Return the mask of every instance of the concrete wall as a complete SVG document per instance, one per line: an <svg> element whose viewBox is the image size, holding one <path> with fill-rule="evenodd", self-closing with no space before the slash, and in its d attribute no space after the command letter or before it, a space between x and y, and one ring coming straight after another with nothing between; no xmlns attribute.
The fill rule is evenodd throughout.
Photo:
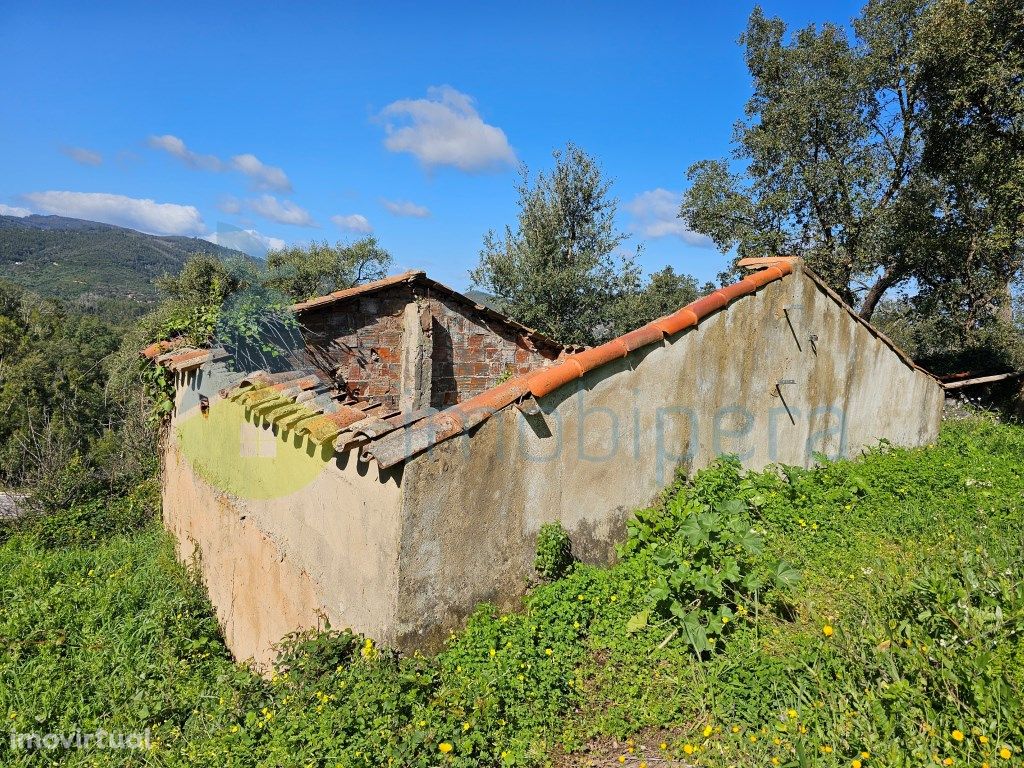
<svg viewBox="0 0 1024 768"><path fill-rule="evenodd" d="M249 418L240 406L218 398L216 391L223 378L206 372L201 376L192 375L178 393L179 408L166 439L163 481L164 522L177 539L179 557L188 563L198 554L197 563L231 650L238 659L252 658L265 666L274 657L273 647L287 632L322 625L325 616L335 628L352 627L390 644L396 624L401 470L383 473L375 466L357 462L353 452L336 457ZM188 404L197 402L200 392L211 399L208 416Z"/></svg>
<svg viewBox="0 0 1024 768"><path fill-rule="evenodd" d="M258 421L216 393L240 377L221 366L209 364L182 385L165 455L164 516L185 560L198 551L201 572L234 655L269 662L273 644L289 631L318 625L318 615L404 648L434 649L481 600L513 606L531 577L535 535L543 522L558 520L569 530L577 555L590 562L609 562L631 512L650 503L679 471L694 471L723 453L738 453L749 468L779 462L809 466L816 452L847 457L883 438L912 447L935 440L941 415L943 392L931 378L909 366L800 270L704 320L700 326L601 367L541 399L535 416L505 407L468 434L445 441L389 471L356 460L356 450L335 456ZM487 367L463 369L460 400L494 379L503 366L531 365L514 338L495 337L484 320L465 316L459 307L431 307L422 296L413 312L397 301L383 313L417 345L398 356L399 367L435 382L436 358L425 368L424 349L436 350L432 336L442 324L452 341L452 375L459 377L459 364ZM212 405L204 417L197 406L202 393Z"/></svg>
<svg viewBox="0 0 1024 768"><path fill-rule="evenodd" d="M723 453L737 453L750 468L778 462L808 466L817 451L833 457L850 456L884 438L901 445L918 446L935 440L941 419L943 392L929 376L910 367L800 271L704 320L699 327L595 370L540 400L541 415L528 418L512 407L498 413L471 433L442 443L405 463L397 636L404 646L434 647L480 600L509 605L520 595L531 572L535 536L542 522L558 520L569 530L577 554L591 562L609 562L631 511L650 503L677 471L701 468Z"/></svg>

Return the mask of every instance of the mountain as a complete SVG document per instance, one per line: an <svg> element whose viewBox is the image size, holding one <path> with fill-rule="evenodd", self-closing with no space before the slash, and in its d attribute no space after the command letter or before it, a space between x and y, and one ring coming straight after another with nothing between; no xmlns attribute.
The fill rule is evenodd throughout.
<svg viewBox="0 0 1024 768"><path fill-rule="evenodd" d="M244 254L197 238L174 236L156 236L112 225L66 217L32 215L26 217L0 216L0 277L21 285L43 295L57 298L85 307L106 304L113 300L122 305L135 304L141 309L156 301L158 294L152 280L165 273L176 273L191 254L204 251L223 257L249 258Z"/></svg>
<svg viewBox="0 0 1024 768"><path fill-rule="evenodd" d="M475 289L471 289L464 292L466 296L474 301L495 311L501 312L500 303L497 298L485 292Z"/></svg>

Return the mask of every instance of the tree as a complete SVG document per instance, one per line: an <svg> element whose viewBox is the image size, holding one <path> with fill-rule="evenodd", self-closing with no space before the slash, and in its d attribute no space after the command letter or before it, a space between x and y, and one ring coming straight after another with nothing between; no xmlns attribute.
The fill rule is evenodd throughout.
<svg viewBox="0 0 1024 768"><path fill-rule="evenodd" d="M596 342L608 325L608 307L617 300L624 284L636 278L636 268L631 259L615 257L614 252L628 237L615 229L614 221L617 202L610 194L610 181L604 179L596 161L581 149L569 143L563 151L554 151L555 168L548 174L540 173L532 183L527 169L523 166L518 190L519 202L518 230L506 227L504 239L497 237L493 231L487 232L477 268L470 272L472 282L495 296L503 312L565 343L584 344Z"/></svg>
<svg viewBox="0 0 1024 768"><path fill-rule="evenodd" d="M267 253L267 272L264 282L269 288L278 290L296 302L385 277L393 259L387 251L380 247L375 238L367 237L350 244L336 243L333 247L326 242L313 242L306 246L292 246Z"/></svg>
<svg viewBox="0 0 1024 768"><path fill-rule="evenodd" d="M1019 278L1024 255L1024 7L1013 0L870 0L854 23L854 39L834 25L799 30L787 42L785 25L755 9L742 40L755 91L735 132L733 156L743 167L735 171L727 161L701 161L687 170L691 183L679 213L690 228L711 236L724 253L734 247L739 255L795 254L803 256L867 319L895 288L904 292L902 319L938 313L949 346L965 348L990 336L984 326L1012 319L1010 283Z"/></svg>
<svg viewBox="0 0 1024 768"><path fill-rule="evenodd" d="M918 35L919 83L928 112L924 128L924 165L942 183L937 212L934 222L941 264L931 274L920 274L921 298L950 318L952 330L962 337L994 317L1004 324L1012 322L1012 283L1019 278L1024 258L1024 5L1010 0L938 0L930 6Z"/></svg>
<svg viewBox="0 0 1024 768"><path fill-rule="evenodd" d="M611 182L604 178L596 160L570 142L563 151L554 152L555 167L549 174L541 173L532 181L524 167L519 185L518 229L506 227L504 239L490 231L485 237L478 267L469 273L474 284L496 297L500 310L566 344L593 344L634 328L688 302L695 290L693 279L666 268L646 284L634 258L616 253L629 236L616 230L614 222L618 199L611 195Z"/></svg>
<svg viewBox="0 0 1024 768"><path fill-rule="evenodd" d="M634 329L647 322L674 312L698 298L698 286L695 278L689 275L677 273L670 265L650 275L646 283L639 280L610 307L610 318L613 335L620 335ZM710 285L704 285L704 293L711 293L715 288Z"/></svg>
<svg viewBox="0 0 1024 768"><path fill-rule="evenodd" d="M745 165L744 173L734 173L726 161L701 161L687 171L692 184L685 195L680 215L691 229L709 235L724 253L735 247L739 255L799 254L830 281L850 304L861 304L861 315L869 318L884 292L910 280L925 243L902 238L905 216L930 209L935 187L921 170L923 101L913 54L914 31L925 0L871 0L854 24L856 39L852 43L842 29L832 24L798 30L787 43L784 22L767 17L756 7L741 39L755 90L746 107L746 119L736 124L733 156Z"/></svg>

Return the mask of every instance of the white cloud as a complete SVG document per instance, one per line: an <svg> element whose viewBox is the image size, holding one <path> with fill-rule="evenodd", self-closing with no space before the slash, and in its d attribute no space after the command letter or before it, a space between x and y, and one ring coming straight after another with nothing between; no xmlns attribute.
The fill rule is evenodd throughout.
<svg viewBox="0 0 1024 768"><path fill-rule="evenodd" d="M188 166L199 170L220 171L224 170L224 164L217 156L199 154L187 148L183 140L173 135L149 136L148 142L151 147L167 152L183 161Z"/></svg>
<svg viewBox="0 0 1024 768"><path fill-rule="evenodd" d="M229 195L222 198L217 205L218 209L227 214L238 214L242 208L242 203L238 198Z"/></svg>
<svg viewBox="0 0 1024 768"><path fill-rule="evenodd" d="M11 206L4 204L0 204L0 215L23 217L31 215L31 211L27 208Z"/></svg>
<svg viewBox="0 0 1024 768"><path fill-rule="evenodd" d="M65 146L61 148L61 152L79 164L94 166L102 165L103 159L100 153L85 148Z"/></svg>
<svg viewBox="0 0 1024 768"><path fill-rule="evenodd" d="M372 231L372 226L366 217L360 214L352 214L348 215L335 215L331 217L331 221L341 230L359 233L368 233Z"/></svg>
<svg viewBox="0 0 1024 768"><path fill-rule="evenodd" d="M270 220L280 223L308 227L317 226L309 212L291 201L278 199L271 195L263 195L258 198L246 201L246 206L256 213Z"/></svg>
<svg viewBox="0 0 1024 768"><path fill-rule="evenodd" d="M400 217L406 217L423 218L431 216L428 208L409 201L393 200L382 198L380 202L391 214Z"/></svg>
<svg viewBox="0 0 1024 768"><path fill-rule="evenodd" d="M226 247L241 251L257 258L264 258L269 251L285 248L287 243L281 239L264 235L253 229L233 229L215 232L203 236L204 240Z"/></svg>
<svg viewBox="0 0 1024 768"><path fill-rule="evenodd" d="M379 115L385 120L385 147L392 152L408 152L418 158L423 165L429 168L447 165L468 172L497 170L516 161L516 156L504 132L498 127L485 123L473 106L473 98L445 85L428 89L427 98L399 100L387 105Z"/></svg>
<svg viewBox="0 0 1024 768"><path fill-rule="evenodd" d="M292 185L286 174L281 168L263 164L254 154L243 154L232 157L231 166L236 170L248 176L256 189L265 190L274 190L288 192L292 190Z"/></svg>
<svg viewBox="0 0 1024 768"><path fill-rule="evenodd" d="M682 198L682 192L675 192L662 188L658 188L639 194L623 206L633 216L633 227L645 236L655 238L677 236L690 245L710 248L714 247L713 241L704 235L689 230L678 216Z"/></svg>
<svg viewBox="0 0 1024 768"><path fill-rule="evenodd" d="M206 230L199 212L194 206L167 203L158 203L150 199L139 199L108 193L88 193L64 191L33 192L23 196L38 210L47 213L108 223L156 234L181 235L194 235Z"/></svg>
<svg viewBox="0 0 1024 768"><path fill-rule="evenodd" d="M282 168L265 164L252 154L248 153L233 156L228 163L213 155L205 155L197 153L188 148L181 138L169 135L149 136L148 143L152 148L164 151L181 160L191 168L215 172L234 170L241 173L249 178L254 189L263 190L273 190L287 192L292 190L292 184Z"/></svg>

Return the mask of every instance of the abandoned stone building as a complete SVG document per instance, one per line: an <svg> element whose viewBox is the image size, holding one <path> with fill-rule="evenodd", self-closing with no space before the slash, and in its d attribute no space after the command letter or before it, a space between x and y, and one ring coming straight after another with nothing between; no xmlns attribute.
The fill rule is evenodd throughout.
<svg viewBox="0 0 1024 768"><path fill-rule="evenodd" d="M535 536L542 523L559 520L569 532L576 555L590 562L609 562L631 511L650 503L678 472L691 472L725 453L737 454L749 468L778 463L809 465L817 454L849 456L884 439L905 447L926 444L937 436L944 396L938 383L847 306L816 275L795 259L750 260L748 277L597 348L569 349L414 271L297 304L303 343L274 368L254 372L223 348L195 349L163 341L143 353L176 374L176 406L164 444L163 515L184 560L196 559L235 656L267 663L284 634L328 620L401 648L434 648L481 600L511 607L531 577Z"/></svg>

